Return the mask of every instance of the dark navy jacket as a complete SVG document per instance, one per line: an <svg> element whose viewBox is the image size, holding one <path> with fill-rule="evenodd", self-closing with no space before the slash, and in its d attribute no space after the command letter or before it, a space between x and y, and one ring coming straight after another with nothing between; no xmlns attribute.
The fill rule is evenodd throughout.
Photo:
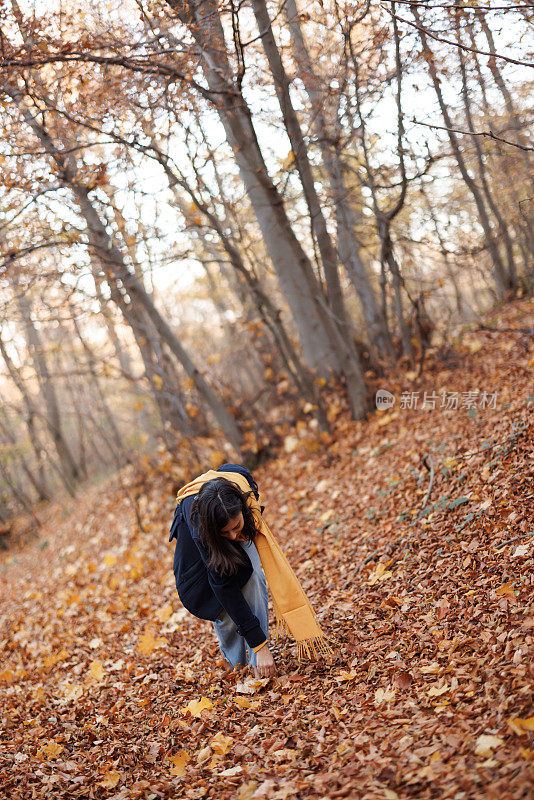
<svg viewBox="0 0 534 800"><path fill-rule="evenodd" d="M246 565L240 565L236 574L231 576L220 575L207 567L209 556L199 539L198 528L190 519L191 507L196 495L191 495L177 505L170 531L169 541L176 537L176 544L173 567L178 594L184 607L199 619L214 620L225 610L237 626L239 634L243 636L251 649L261 644L268 638L259 623L258 619L252 612L241 591L252 575L253 569L250 560L246 554ZM237 472L246 477L256 498L259 498L258 487L251 474L245 467L235 464L225 464L216 471Z"/></svg>

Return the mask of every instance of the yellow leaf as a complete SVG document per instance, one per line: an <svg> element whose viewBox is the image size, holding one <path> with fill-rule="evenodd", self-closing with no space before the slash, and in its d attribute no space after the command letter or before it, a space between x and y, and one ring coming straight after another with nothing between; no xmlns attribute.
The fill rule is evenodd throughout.
<svg viewBox="0 0 534 800"><path fill-rule="evenodd" d="M243 709L250 709L252 705L251 701L244 697L235 697L235 702L237 706Z"/></svg>
<svg viewBox="0 0 534 800"><path fill-rule="evenodd" d="M152 381L158 391L162 391L161 390L163 386L163 382L162 377L156 374L152 376Z"/></svg>
<svg viewBox="0 0 534 800"><path fill-rule="evenodd" d="M534 761L534 750L530 748L525 748L521 747L520 746L519 751L523 758L528 761Z"/></svg>
<svg viewBox="0 0 534 800"><path fill-rule="evenodd" d="M186 770L186 766L190 759L190 757L186 750L182 750L173 756L170 756L169 759L173 764L170 770L171 774L176 777L183 777Z"/></svg>
<svg viewBox="0 0 534 800"><path fill-rule="evenodd" d="M164 623L172 616L173 610L172 605L169 603L161 608L156 612L156 616L160 622Z"/></svg>
<svg viewBox="0 0 534 800"><path fill-rule="evenodd" d="M50 743L40 748L37 752L36 756L42 760L49 759L53 759L58 757L64 749L62 745L61 745L56 742L50 742Z"/></svg>
<svg viewBox="0 0 534 800"><path fill-rule="evenodd" d="M238 694L254 694L262 688L269 682L270 678L253 678L251 677L243 682L237 683L235 689Z"/></svg>
<svg viewBox="0 0 534 800"><path fill-rule="evenodd" d="M357 673L355 671L351 671L341 670L340 674L336 679L336 680L341 681L350 681L357 677Z"/></svg>
<svg viewBox="0 0 534 800"><path fill-rule="evenodd" d="M503 744L503 740L498 736L487 734L482 734L476 739L475 754L482 756L491 757L493 754L493 750Z"/></svg>
<svg viewBox="0 0 534 800"><path fill-rule="evenodd" d="M329 509L322 514L319 519L319 523L324 523L331 519L334 515L334 513L335 513L333 509Z"/></svg>
<svg viewBox="0 0 534 800"><path fill-rule="evenodd" d="M115 770L111 770L104 773L104 780L96 785L106 788L114 788L119 783L120 777L120 773Z"/></svg>
<svg viewBox="0 0 534 800"><path fill-rule="evenodd" d="M534 731L534 717L524 719L520 718L511 718L508 723L508 724L516 734L521 734L527 731Z"/></svg>
<svg viewBox="0 0 534 800"><path fill-rule="evenodd" d="M415 380L417 376L417 372L415 371L407 371L405 374L406 379L411 382Z"/></svg>
<svg viewBox="0 0 534 800"><path fill-rule="evenodd" d="M67 650L61 650L59 653L46 657L43 662L44 668L48 669L53 666L59 662L68 658L69 654Z"/></svg>
<svg viewBox="0 0 534 800"><path fill-rule="evenodd" d="M380 563L375 570L370 576L368 581L368 585L373 585L380 581L386 580L393 575L392 571L386 570L386 564Z"/></svg>
<svg viewBox="0 0 534 800"><path fill-rule="evenodd" d="M96 681L99 681L103 679L105 674L101 662L98 660L96 660L91 663L89 670L89 674L92 679Z"/></svg>
<svg viewBox="0 0 534 800"><path fill-rule="evenodd" d="M498 596L503 596L507 595L516 596L516 593L511 583L504 583L500 588L496 590L495 594Z"/></svg>
<svg viewBox="0 0 534 800"><path fill-rule="evenodd" d="M193 419L197 417L200 413L200 409L196 406L191 403L187 402L185 407L187 413L189 417Z"/></svg>
<svg viewBox="0 0 534 800"><path fill-rule="evenodd" d="M117 561L117 557L109 553L104 556L104 562L107 567L111 567L115 565Z"/></svg>
<svg viewBox="0 0 534 800"><path fill-rule="evenodd" d="M3 669L5 670L0 671L0 682L3 683L12 683L15 679L15 677L12 671L8 669Z"/></svg>
<svg viewBox="0 0 534 800"><path fill-rule="evenodd" d="M210 740L209 745L213 751L217 755L222 756L226 755L231 748L233 742L232 738L223 734L219 732Z"/></svg>
<svg viewBox="0 0 534 800"><path fill-rule="evenodd" d="M147 630L140 638L138 645L138 651L144 655L149 655L157 648L167 644L167 639L164 637L155 638L151 630Z"/></svg>
<svg viewBox="0 0 534 800"><path fill-rule="evenodd" d="M186 708L194 717L200 717L203 710L208 710L213 708L213 704L210 699L203 697L199 700L191 700Z"/></svg>

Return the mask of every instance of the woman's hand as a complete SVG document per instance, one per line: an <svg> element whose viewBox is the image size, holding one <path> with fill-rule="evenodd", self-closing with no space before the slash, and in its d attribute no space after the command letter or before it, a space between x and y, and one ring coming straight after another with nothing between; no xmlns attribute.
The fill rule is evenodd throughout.
<svg viewBox="0 0 534 800"><path fill-rule="evenodd" d="M257 665L254 669L255 675L257 677L268 677L276 675L276 667L274 659L267 645L264 645L256 654L256 659Z"/></svg>

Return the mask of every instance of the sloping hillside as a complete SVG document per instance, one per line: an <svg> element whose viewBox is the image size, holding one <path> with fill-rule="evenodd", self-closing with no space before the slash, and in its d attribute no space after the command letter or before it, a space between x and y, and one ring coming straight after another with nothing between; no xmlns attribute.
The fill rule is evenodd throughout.
<svg viewBox="0 0 534 800"><path fill-rule="evenodd" d="M381 384L397 398L394 407L358 423L348 422L340 406L329 409L334 429L326 447L320 447L312 427L293 430L280 457L255 472L269 519L336 649L331 663L298 664L294 646L282 639L275 648L280 677L251 696L236 694L236 676L225 671L209 624L192 619L181 607L174 588L167 532L174 505L173 486L182 479L178 466L164 456L158 470L147 473L141 498L134 505L127 472L68 507L53 509L39 539L2 554L1 711L0 789L5 797L200 798L456 798L527 798L532 790L534 751L532 648L534 637L534 511L532 415L534 395L533 301L516 302L485 323L493 329L466 333L453 351L432 355L422 377L399 372Z"/></svg>

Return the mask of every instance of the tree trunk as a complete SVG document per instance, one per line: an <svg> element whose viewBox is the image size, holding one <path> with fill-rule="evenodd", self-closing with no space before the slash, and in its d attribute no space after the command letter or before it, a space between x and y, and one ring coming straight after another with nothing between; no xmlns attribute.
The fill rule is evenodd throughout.
<svg viewBox="0 0 534 800"><path fill-rule="evenodd" d="M210 210L194 192L184 179L178 177L166 162L162 162L177 206L186 220L193 226L192 214L176 189L178 183L187 191L196 208L203 215L210 227L214 230L236 273L244 282L262 320L270 331L277 346L287 371L304 398L316 405L318 422L323 430L327 430L329 427L323 402L313 377L303 363L291 341L283 323L281 310L277 308L268 293L264 291L259 280L247 267L238 248L234 245L217 216ZM209 242L205 242L206 249L210 249L213 245Z"/></svg>
<svg viewBox="0 0 534 800"><path fill-rule="evenodd" d="M26 335L28 350L33 363L40 391L46 410L45 420L56 449L66 481L73 489L81 476L80 471L66 439L62 424L58 398L55 387L48 370L43 344L31 317L31 307L27 296L22 288L15 286L18 307L22 318Z"/></svg>
<svg viewBox="0 0 534 800"><path fill-rule="evenodd" d="M310 260L295 236L285 209L283 199L269 176L259 145L249 109L239 87L234 83L219 15L216 0L193 0L186 6L177 0L168 0L169 4L188 28L198 44L202 57L202 67L229 144L235 155L235 159L283 292L291 310L307 362L321 375L341 374L343 358L321 304L322 289L316 280Z"/></svg>
<svg viewBox="0 0 534 800"><path fill-rule="evenodd" d="M497 222L502 237L504 241L508 264L508 282L513 289L517 289L517 275L513 250L513 245L505 222L495 201L486 177L486 169L479 139L475 134L472 138L476 156L479 177L483 192L489 207ZM457 11L456 14L456 29L462 86L462 97L468 129L474 135L475 127L473 123L464 53L461 47L461 31Z"/></svg>
<svg viewBox="0 0 534 800"><path fill-rule="evenodd" d="M36 418L40 416L45 420L45 414L39 414L33 400L27 391L19 372L10 357L5 347L4 343L0 336L0 351L12 380L22 396L23 406L26 413L25 424L26 422L32 448L34 452L36 460L40 483L45 487L46 495L51 498L52 494L45 472L45 456L47 456L54 469L56 470L62 482L69 493L74 497L74 490L63 472L48 456L46 449L43 445L37 432L36 425Z"/></svg>
<svg viewBox="0 0 534 800"><path fill-rule="evenodd" d="M325 99L317 78L298 18L298 12L295 0L286 0L285 11L291 34L295 58L299 68L299 75L303 82L312 107L312 117L321 151L323 162L329 178L336 219L339 257L359 298L364 318L367 324L369 340L380 356L392 356L391 343L387 326L360 255L360 245L355 235L356 223L354 211L350 203L350 193L343 176L343 166L336 144L337 135L329 130L329 125L323 110Z"/></svg>
<svg viewBox="0 0 534 800"><path fill-rule="evenodd" d="M88 370L99 398L101 407L108 425L113 445L112 452L119 465L121 459L120 457L123 452L123 446L121 437L114 418L105 396L96 368L96 361L93 352L82 334L79 322L77 318L75 309L70 305L71 318L73 323L74 328L85 355Z"/></svg>
<svg viewBox="0 0 534 800"><path fill-rule="evenodd" d="M477 185L469 173L460 146L458 139L453 129L454 125L444 100L433 54L429 46L427 37L417 8L413 6L411 10L420 28L419 33L424 50L424 56L427 62L430 74L447 131L450 142L463 179L471 193L476 205L480 222L483 228L488 249L492 262L493 272L496 290L499 297L503 297L510 286L506 271L493 236L492 227L483 198Z"/></svg>
<svg viewBox="0 0 534 800"><path fill-rule="evenodd" d="M50 493L44 479L44 474L39 463L37 466L37 475L31 467L23 452L19 450L18 455L22 469L30 482L36 491L38 502L45 501L50 499ZM7 441L15 448L20 444L13 430L5 408L0 408L2 415L0 418L0 427Z"/></svg>

